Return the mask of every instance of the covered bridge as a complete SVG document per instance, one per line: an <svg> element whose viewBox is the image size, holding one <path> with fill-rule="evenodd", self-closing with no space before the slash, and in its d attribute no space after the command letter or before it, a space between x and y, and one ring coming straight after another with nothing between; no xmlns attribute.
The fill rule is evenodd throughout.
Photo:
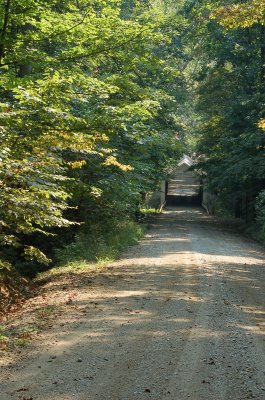
<svg viewBox="0 0 265 400"><path fill-rule="evenodd" d="M190 169L194 165L194 161L188 156L184 155L174 170L170 172L169 176L167 181L162 181L161 194L161 205L165 203L168 205L200 205L202 201L201 196L201 191L200 178L197 172Z"/></svg>

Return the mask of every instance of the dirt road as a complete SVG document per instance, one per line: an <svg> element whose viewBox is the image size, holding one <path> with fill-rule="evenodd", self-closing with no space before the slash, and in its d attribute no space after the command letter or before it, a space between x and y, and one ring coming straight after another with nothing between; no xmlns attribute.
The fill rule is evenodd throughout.
<svg viewBox="0 0 265 400"><path fill-rule="evenodd" d="M72 298L58 287L57 299L61 300L61 296L68 296L68 301L61 305L61 311L53 321L52 326L19 355L17 359L9 358L1 373L1 384L0 399L49 400L189 400L222 400L265 399L265 284L264 249L249 239L224 227L198 209L173 209L159 216L140 244L132 248L106 271L88 278L83 274L83 283L71 288Z"/></svg>

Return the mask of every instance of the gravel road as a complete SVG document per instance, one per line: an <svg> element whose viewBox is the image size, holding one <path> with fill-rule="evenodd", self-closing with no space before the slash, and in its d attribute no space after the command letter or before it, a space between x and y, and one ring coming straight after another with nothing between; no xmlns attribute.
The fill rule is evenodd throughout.
<svg viewBox="0 0 265 400"><path fill-rule="evenodd" d="M56 294L52 291L50 298L54 297L60 306L60 311L54 317L50 326L16 357L6 356L2 361L0 400L73 400L222 400L265 399L265 281L264 248L232 229L230 224L220 223L197 208L171 208L157 218L140 244L131 248L121 259L111 265L103 272L89 276L83 274L80 281L69 289L58 285Z"/></svg>

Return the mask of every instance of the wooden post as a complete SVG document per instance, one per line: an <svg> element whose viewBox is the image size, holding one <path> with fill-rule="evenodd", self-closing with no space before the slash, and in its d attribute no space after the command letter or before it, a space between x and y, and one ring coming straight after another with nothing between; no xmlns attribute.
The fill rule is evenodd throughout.
<svg viewBox="0 0 265 400"><path fill-rule="evenodd" d="M166 197L166 181L162 181L161 184L160 199L160 207L163 207L164 203L165 205Z"/></svg>

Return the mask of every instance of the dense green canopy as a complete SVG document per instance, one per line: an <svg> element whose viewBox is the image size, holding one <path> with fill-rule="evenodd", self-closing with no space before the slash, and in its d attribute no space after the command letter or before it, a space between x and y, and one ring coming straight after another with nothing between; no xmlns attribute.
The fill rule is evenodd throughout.
<svg viewBox="0 0 265 400"><path fill-rule="evenodd" d="M160 9L127 5L116 0L112 1L29 0L7 1L1 4L0 13L1 24L0 47L1 111L0 115L1 143L1 189L0 194L2 259L3 265L8 266L8 246L18 247L18 254L47 263L48 259L39 246L34 245L36 234L55 235L54 229L84 222L88 225L97 222L103 225L105 219L115 215L122 217L134 213L138 205L141 192L145 192L155 187L168 163L179 154L180 144L176 137L177 125L174 115L176 98L183 89L183 80L180 69L181 62L172 53L172 34L179 35L171 15L163 15Z"/></svg>
<svg viewBox="0 0 265 400"><path fill-rule="evenodd" d="M191 91L196 99L195 104L192 108L196 122L195 126L196 134L196 151L200 154L201 168L206 174L205 183L211 192L215 194L217 203L219 207L245 219L249 223L254 224L257 219L264 236L264 214L265 138L264 134L265 66L265 9L263 0L243 2L220 1L216 2L201 2L193 8L191 14L195 20L200 21L199 26L193 27L193 39L187 38L194 46L191 52L193 70Z"/></svg>

